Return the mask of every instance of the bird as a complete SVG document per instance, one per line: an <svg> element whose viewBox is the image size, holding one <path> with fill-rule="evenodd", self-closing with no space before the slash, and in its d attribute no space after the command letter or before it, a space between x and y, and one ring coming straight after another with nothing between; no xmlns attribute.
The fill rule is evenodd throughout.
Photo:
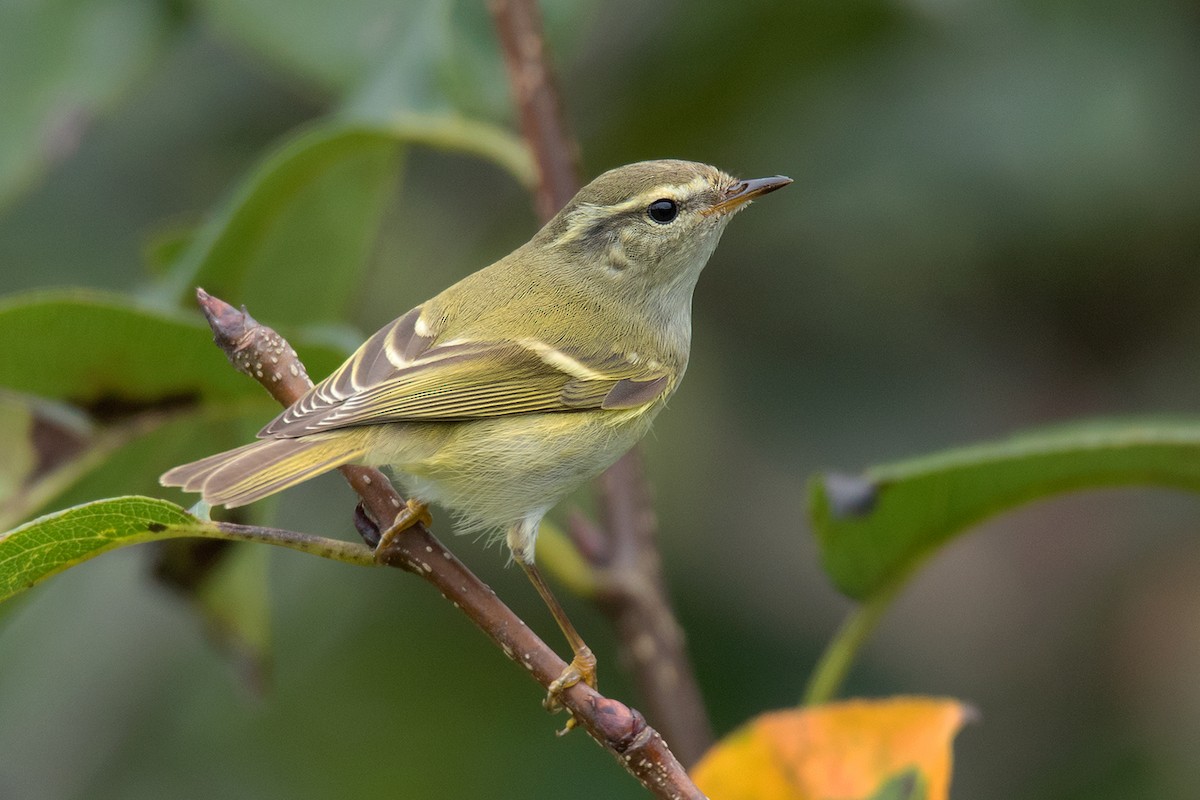
<svg viewBox="0 0 1200 800"><path fill-rule="evenodd" d="M378 549L417 521L430 522L428 503L439 504L454 514L457 532L499 533L546 603L572 649L572 662L551 685L546 705L579 680L596 686L596 660L535 565L535 544L541 519L565 495L613 463L640 440L680 384L690 359L692 291L731 218L753 200L793 182L783 175L742 181L706 163L665 159L637 162L605 171L585 186L524 245L412 309L375 333L343 364L265 426L255 442L171 469L160 477L162 485L199 493L211 505L233 508L253 502L348 463L389 467L413 497L382 536Z"/></svg>

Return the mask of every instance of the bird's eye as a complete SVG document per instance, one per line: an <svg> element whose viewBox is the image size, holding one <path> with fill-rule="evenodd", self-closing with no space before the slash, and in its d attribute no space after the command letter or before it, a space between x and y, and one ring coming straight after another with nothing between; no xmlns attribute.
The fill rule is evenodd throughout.
<svg viewBox="0 0 1200 800"><path fill-rule="evenodd" d="M647 212L651 219L660 224L667 224L674 220L678 212L678 207L675 201L663 198L655 201L648 206Z"/></svg>

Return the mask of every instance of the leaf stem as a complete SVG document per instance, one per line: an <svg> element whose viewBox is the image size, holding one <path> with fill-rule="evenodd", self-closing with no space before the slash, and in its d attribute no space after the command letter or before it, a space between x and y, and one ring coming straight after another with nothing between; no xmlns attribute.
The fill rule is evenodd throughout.
<svg viewBox="0 0 1200 800"><path fill-rule="evenodd" d="M850 612L818 661L806 688L802 703L809 706L822 704L830 701L837 696L858 653L866 641L874 631L905 581L899 580L884 586Z"/></svg>
<svg viewBox="0 0 1200 800"><path fill-rule="evenodd" d="M282 529L214 521L202 524L205 537L276 545L357 566L378 566L373 551L361 543L345 541Z"/></svg>

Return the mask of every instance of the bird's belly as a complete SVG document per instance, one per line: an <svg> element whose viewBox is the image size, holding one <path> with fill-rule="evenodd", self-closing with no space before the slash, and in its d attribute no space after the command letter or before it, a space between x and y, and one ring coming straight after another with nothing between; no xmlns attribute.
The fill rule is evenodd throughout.
<svg viewBox="0 0 1200 800"><path fill-rule="evenodd" d="M657 408L641 412L587 411L502 417L459 423L432 423L422 426L420 441L438 440L437 445L417 454L401 444L408 436L389 437L392 453L383 446L376 448L371 461L397 468L402 483L417 497L443 505L460 517L461 527L470 530L506 528L536 510L546 511L571 490L608 467L644 435Z"/></svg>

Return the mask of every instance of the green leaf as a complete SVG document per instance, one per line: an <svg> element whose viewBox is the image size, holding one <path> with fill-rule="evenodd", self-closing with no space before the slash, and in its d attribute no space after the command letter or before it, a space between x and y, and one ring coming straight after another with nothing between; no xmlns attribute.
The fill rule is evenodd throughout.
<svg viewBox="0 0 1200 800"><path fill-rule="evenodd" d="M174 504L142 497L125 497L79 506L52 514L0 535L0 601L76 564L118 547L149 541L201 534L205 525Z"/></svg>
<svg viewBox="0 0 1200 800"><path fill-rule="evenodd" d="M211 333L198 314L170 313L141 307L121 297L88 290L50 290L19 295L0 301L0 342L4 343L5 355L0 361L0 387L76 404L101 417L117 417L139 410L176 408L189 403L271 402L257 383L232 369L219 349L212 344ZM328 346L306 346L301 342L296 346L313 375L325 375L341 363L345 354Z"/></svg>
<svg viewBox="0 0 1200 800"><path fill-rule="evenodd" d="M239 526L199 520L175 504L147 497L129 496L97 501L50 514L0 535L0 602L66 569L110 550L134 544L184 537L200 537L241 541L255 541L282 546L361 566L375 565L371 551L363 545L284 531Z"/></svg>
<svg viewBox="0 0 1200 800"><path fill-rule="evenodd" d="M339 319L365 268L381 214L400 165L397 140L339 128L317 127L300 133L267 157L236 190L233 197L183 249L166 282L171 299L185 302L196 285L204 287L218 296L235 298L251 307L256 317L277 324L329 321Z"/></svg>
<svg viewBox="0 0 1200 800"><path fill-rule="evenodd" d="M1121 486L1158 486L1200 492L1200 422L1187 420L1097 421L1022 435L1006 441L973 446L870 469L859 477L819 475L810 484L810 511L826 569L843 592L861 601L897 582L940 545L980 521L1029 502L1074 490Z"/></svg>
<svg viewBox="0 0 1200 800"><path fill-rule="evenodd" d="M190 245L195 235L197 228L195 224L189 224L175 220L169 220L148 232L144 238L141 249L142 259L149 274L159 276L166 274L171 266L179 260Z"/></svg>
<svg viewBox="0 0 1200 800"><path fill-rule="evenodd" d="M52 163L72 153L88 123L155 61L173 27L170 4L148 0L29 0L0 4L0 96L3 100L3 122L0 126L0 209L28 186Z"/></svg>
<svg viewBox="0 0 1200 800"><path fill-rule="evenodd" d="M366 264L380 214L393 178L401 145L420 144L477 155L503 167L527 185L533 182L533 166L521 141L502 129L452 116L407 115L388 121L328 121L306 129L276 149L250 174L221 210L201 228L155 294L160 301L178 302L200 284L213 293L245 303L259 319L280 323L305 324L336 319L358 285L358 278Z"/></svg>

